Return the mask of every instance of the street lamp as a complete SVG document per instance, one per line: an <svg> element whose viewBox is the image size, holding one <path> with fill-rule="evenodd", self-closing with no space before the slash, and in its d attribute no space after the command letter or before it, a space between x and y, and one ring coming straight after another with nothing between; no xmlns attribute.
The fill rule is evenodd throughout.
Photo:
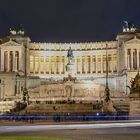
<svg viewBox="0 0 140 140"><path fill-rule="evenodd" d="M27 45L25 45L25 63L24 67L25 65L24 78L25 78L24 83L23 96L23 101L25 104L25 101L28 105L29 103L29 97L27 87Z"/></svg>
<svg viewBox="0 0 140 140"><path fill-rule="evenodd" d="M128 77L127 69L125 69L126 82L126 96L127 94L127 75Z"/></svg>
<svg viewBox="0 0 140 140"><path fill-rule="evenodd" d="M18 71L15 71L15 95L18 93L17 88L17 80L19 79L17 79L19 75Z"/></svg>
<svg viewBox="0 0 140 140"><path fill-rule="evenodd" d="M125 93L127 96L127 86L128 88L127 83L127 79L128 73L127 68L124 68L122 71L122 75L125 75Z"/></svg>
<svg viewBox="0 0 140 140"><path fill-rule="evenodd" d="M105 94L105 100L107 103L110 99L110 91L108 85L108 51L107 53L108 49L108 44L106 42L106 81Z"/></svg>

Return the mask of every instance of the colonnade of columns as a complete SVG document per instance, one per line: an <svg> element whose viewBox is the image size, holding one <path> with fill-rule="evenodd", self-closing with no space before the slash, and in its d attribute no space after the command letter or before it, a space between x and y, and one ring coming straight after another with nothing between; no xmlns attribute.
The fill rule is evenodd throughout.
<svg viewBox="0 0 140 140"><path fill-rule="evenodd" d="M30 73L34 73L35 75L35 73L44 74L64 74L65 70L65 64L66 64L64 56L49 56L51 57L47 56L30 56Z"/></svg>
<svg viewBox="0 0 140 140"><path fill-rule="evenodd" d="M138 49L126 49L125 52L125 66L127 66L127 69L130 70L138 70L140 67L140 50Z"/></svg>
<svg viewBox="0 0 140 140"><path fill-rule="evenodd" d="M65 72L65 67L67 63L67 57L65 56L44 56L34 55L30 55L30 73L39 74L64 74ZM84 74L101 73L105 73L106 71L106 55L89 55L87 56L74 56L74 62L77 74ZM117 55L115 54L108 54L108 60L109 68L109 72L112 73L117 71Z"/></svg>
<svg viewBox="0 0 140 140"><path fill-rule="evenodd" d="M12 71L18 71L19 67L19 52L17 51L5 51L1 53L1 71L9 72Z"/></svg>
<svg viewBox="0 0 140 140"><path fill-rule="evenodd" d="M78 56L77 59L77 73L80 74L85 74L100 73L105 73L106 71L106 55L94 55L90 56ZM116 54L109 54L108 57L109 72L112 73L117 71L117 60L116 56L117 58Z"/></svg>

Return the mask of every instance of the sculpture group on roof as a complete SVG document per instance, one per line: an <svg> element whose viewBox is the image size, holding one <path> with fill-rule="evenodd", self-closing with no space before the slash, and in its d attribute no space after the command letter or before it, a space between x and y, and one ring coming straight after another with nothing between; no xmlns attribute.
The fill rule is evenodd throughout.
<svg viewBox="0 0 140 140"><path fill-rule="evenodd" d="M125 26L124 24L123 28L123 32L136 32L138 30L137 26L127 21L124 21Z"/></svg>
<svg viewBox="0 0 140 140"><path fill-rule="evenodd" d="M24 35L25 33L24 29L22 25L23 24L20 24L16 27L14 27L10 28L10 34L13 35Z"/></svg>

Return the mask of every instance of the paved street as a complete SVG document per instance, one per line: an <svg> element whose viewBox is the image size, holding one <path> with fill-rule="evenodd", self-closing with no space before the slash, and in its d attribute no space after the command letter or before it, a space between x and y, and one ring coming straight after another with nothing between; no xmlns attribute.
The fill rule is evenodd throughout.
<svg viewBox="0 0 140 140"><path fill-rule="evenodd" d="M61 124L47 125L43 124L37 125L35 124L31 125L7 126L9 125L4 126L0 126L0 135L3 136L12 136L17 135L27 136L46 137L56 137L69 139L74 140L122 140L139 140L140 138L140 122L130 121L127 122L123 123L120 122L116 123L104 123L88 124L90 123L84 124Z"/></svg>

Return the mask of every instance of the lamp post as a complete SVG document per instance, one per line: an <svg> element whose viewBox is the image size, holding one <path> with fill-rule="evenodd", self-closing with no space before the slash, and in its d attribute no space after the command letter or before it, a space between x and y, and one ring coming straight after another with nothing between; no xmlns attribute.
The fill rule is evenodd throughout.
<svg viewBox="0 0 140 140"><path fill-rule="evenodd" d="M125 82L124 80L125 87L124 91L125 89L125 93L127 96L127 78L128 74L127 71L127 67L125 67L122 71L122 76L125 76Z"/></svg>
<svg viewBox="0 0 140 140"><path fill-rule="evenodd" d="M106 42L106 81L105 94L105 100L107 103L110 99L110 91L108 85L108 44Z"/></svg>
<svg viewBox="0 0 140 140"><path fill-rule="evenodd" d="M126 79L126 88L125 86L126 90L126 96L127 94L127 69L125 69L125 73Z"/></svg>
<svg viewBox="0 0 140 140"><path fill-rule="evenodd" d="M19 71L16 71L15 78L15 96L17 93L17 80L19 79L17 79L19 75L18 72Z"/></svg>
<svg viewBox="0 0 140 140"><path fill-rule="evenodd" d="M25 69L24 72L25 70L24 75L24 79L25 77L24 83L23 96L23 100L24 104L26 102L28 105L29 103L29 97L27 87L27 45L25 45L25 66L24 64Z"/></svg>

